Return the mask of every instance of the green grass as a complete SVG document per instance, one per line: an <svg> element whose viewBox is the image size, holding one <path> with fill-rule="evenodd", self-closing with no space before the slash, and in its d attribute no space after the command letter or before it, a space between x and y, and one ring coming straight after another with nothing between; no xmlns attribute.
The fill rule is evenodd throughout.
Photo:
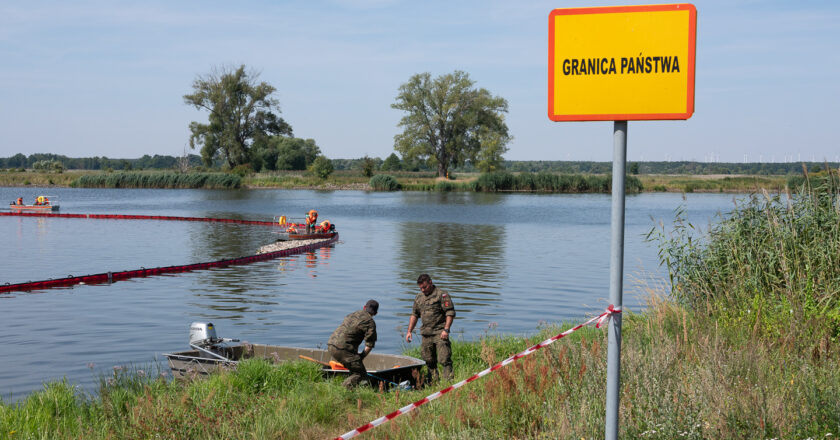
<svg viewBox="0 0 840 440"><path fill-rule="evenodd" d="M717 327L713 317L694 314L686 307L653 296L645 314L625 314L623 328L620 438L678 438L823 438L840 433L840 351L836 345L796 347L798 340L783 344L742 329ZM57 439L156 438L288 438L317 439L334 437L415 401L444 386L440 385L423 390L383 393L364 387L347 392L337 379L323 380L316 364L301 362L273 366L264 361L242 362L238 371L191 382L170 382L156 375L138 375L136 370L117 371L103 380L98 397L86 396L64 382L52 383L17 404L0 404L0 437ZM444 438L598 438L603 436L607 333L588 327L504 368L444 396L365 434L369 438L411 439ZM456 380L461 380L562 330L548 326L529 338L500 335L490 330L477 341L456 341L453 346ZM416 356L419 350L416 346L407 353Z"/></svg>

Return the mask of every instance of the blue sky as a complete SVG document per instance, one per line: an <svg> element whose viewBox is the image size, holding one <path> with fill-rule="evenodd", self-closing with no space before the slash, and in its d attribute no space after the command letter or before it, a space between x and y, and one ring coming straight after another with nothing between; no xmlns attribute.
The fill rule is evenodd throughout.
<svg viewBox="0 0 840 440"><path fill-rule="evenodd" d="M507 122L514 139L505 158L515 160L612 160L612 122L551 122L547 117L547 49L548 16L553 8L642 4L647 2L525 1L287 1L36 1L5 1L0 6L0 156L49 152L73 156L139 157L145 154L181 155L188 142L190 121L205 121L207 115L185 105L181 96L191 92L192 80L216 67L245 65L260 72L260 79L276 87L283 117L292 125L296 137L313 138L329 158L385 157L391 153L401 113L391 108L399 86L415 73L429 72L434 76L460 70L468 72L477 85L509 100ZM694 117L686 121L630 121L628 133L628 160L766 161L840 160L835 110L840 100L840 1L698 0L697 68Z"/></svg>

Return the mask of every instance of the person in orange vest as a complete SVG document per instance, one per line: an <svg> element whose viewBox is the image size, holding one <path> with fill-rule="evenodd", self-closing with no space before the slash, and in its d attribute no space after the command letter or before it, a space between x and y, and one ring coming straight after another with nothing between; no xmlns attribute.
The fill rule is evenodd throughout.
<svg viewBox="0 0 840 440"><path fill-rule="evenodd" d="M317 211L313 209L309 211L308 215L306 217L306 231L309 232L313 231L316 227L317 225L316 224L318 215Z"/></svg>
<svg viewBox="0 0 840 440"><path fill-rule="evenodd" d="M49 205L50 203L48 197L45 196L44 199L43 204L45 205Z"/></svg>
<svg viewBox="0 0 840 440"><path fill-rule="evenodd" d="M321 232L326 233L330 231L331 224L328 220L324 220L326 221L321 222L319 227L317 229L316 227L316 232Z"/></svg>
<svg viewBox="0 0 840 440"><path fill-rule="evenodd" d="M23 205L23 199L20 197L19 197L16 202L18 206L19 205Z"/></svg>

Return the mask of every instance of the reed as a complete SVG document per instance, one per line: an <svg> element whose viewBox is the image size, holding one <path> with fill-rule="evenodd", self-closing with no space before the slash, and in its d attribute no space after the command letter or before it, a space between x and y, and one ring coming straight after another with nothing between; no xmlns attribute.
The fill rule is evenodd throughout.
<svg viewBox="0 0 840 440"><path fill-rule="evenodd" d="M805 180L795 192L772 195L766 192L751 195L736 205L728 216L704 231L687 222L681 209L677 211L673 229L667 232L663 227L652 229L647 238L659 243L661 262L668 268L673 296L698 312L714 314L722 325L746 326L756 331L781 337L793 331L817 332L822 337L837 338L840 334L840 195L837 172L832 173L818 180Z"/></svg>
<svg viewBox="0 0 840 440"><path fill-rule="evenodd" d="M610 192L613 178L609 175L555 174L544 172L534 174L527 172L516 174L505 172L494 172L480 175L474 185L475 191L497 192L502 191L531 191L561 193ZM642 190L642 185L638 178L631 176L627 176L625 182L625 191L630 192L638 192Z"/></svg>
<svg viewBox="0 0 840 440"><path fill-rule="evenodd" d="M71 183L71 187L129 188L197 188L216 189L239 188L242 180L238 175L225 173L171 173L149 172L118 172L116 173L90 174L81 176Z"/></svg>
<svg viewBox="0 0 840 440"><path fill-rule="evenodd" d="M763 188L781 192L790 179L785 176L736 176L706 175L638 175L645 191L662 192L683 192L687 193L702 192L750 193L759 191Z"/></svg>

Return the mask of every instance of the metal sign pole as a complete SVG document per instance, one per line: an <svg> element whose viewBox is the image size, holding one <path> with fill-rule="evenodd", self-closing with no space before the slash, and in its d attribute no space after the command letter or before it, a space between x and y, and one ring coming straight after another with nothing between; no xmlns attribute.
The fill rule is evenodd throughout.
<svg viewBox="0 0 840 440"><path fill-rule="evenodd" d="M625 192L626 142L628 125L627 121L614 121L614 151L613 155L611 233L610 286L610 302L618 310L622 310L624 237L625 213ZM620 368L621 324L622 314L613 314L609 320L608 333L606 413L605 439L614 440L618 439L618 424L620 393Z"/></svg>

